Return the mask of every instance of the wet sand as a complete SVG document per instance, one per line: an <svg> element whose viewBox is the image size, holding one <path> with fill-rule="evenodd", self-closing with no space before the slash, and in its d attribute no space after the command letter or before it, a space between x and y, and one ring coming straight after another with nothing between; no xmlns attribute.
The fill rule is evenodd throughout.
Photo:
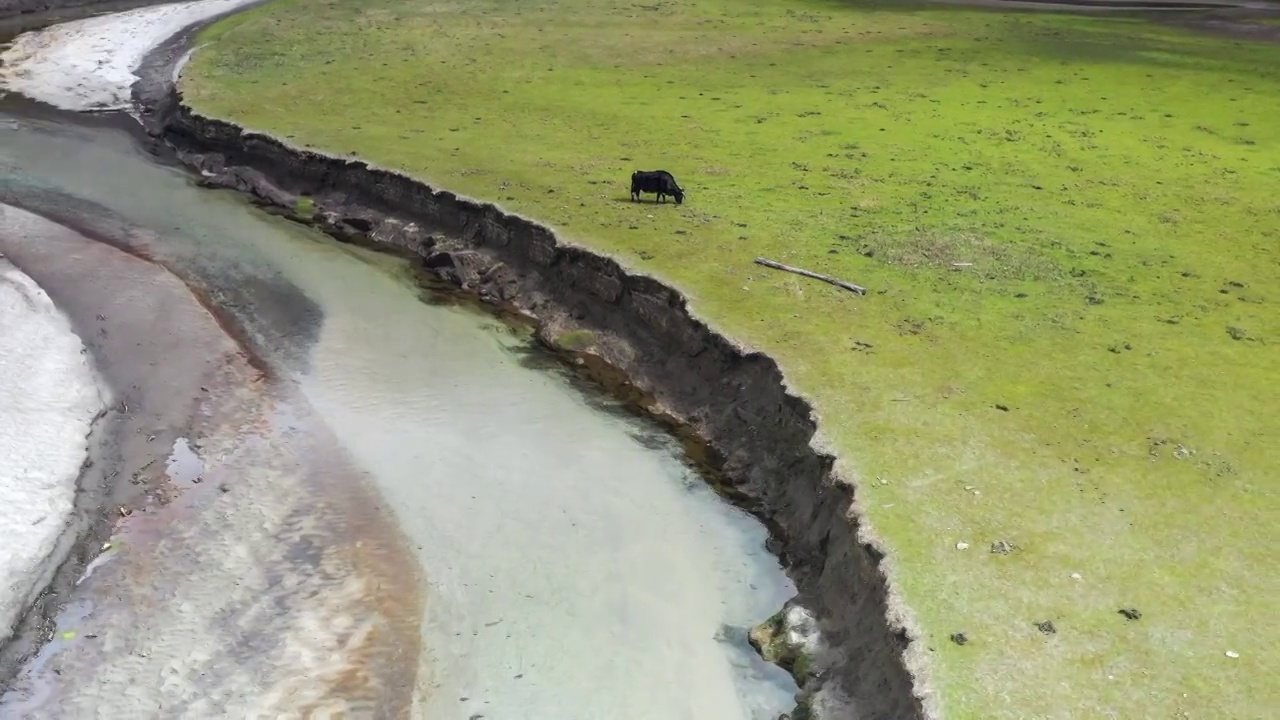
<svg viewBox="0 0 1280 720"><path fill-rule="evenodd" d="M178 279L152 263L8 205L0 216L0 251L43 287L73 322L120 401L99 423L94 439L95 466L84 476L77 511L91 516L96 533L87 537L2 659L9 674L40 641L49 640L7 686L0 708L4 717L59 716L157 717L185 713L207 716L292 713L305 708L401 717L411 703L422 613L421 577L380 500L303 400L264 379L249 357ZM165 461L185 446L197 460L194 474Z"/></svg>

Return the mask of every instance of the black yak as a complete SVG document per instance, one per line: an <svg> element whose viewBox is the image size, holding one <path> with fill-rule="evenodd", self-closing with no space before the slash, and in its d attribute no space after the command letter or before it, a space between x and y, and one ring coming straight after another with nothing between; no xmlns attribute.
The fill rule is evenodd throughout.
<svg viewBox="0 0 1280 720"><path fill-rule="evenodd" d="M673 197L677 205L682 204L684 197L684 190L679 187L674 177L668 172L664 170L656 171L635 171L631 178L631 201L639 201L641 193L656 193L656 202L662 202L665 196L669 195Z"/></svg>

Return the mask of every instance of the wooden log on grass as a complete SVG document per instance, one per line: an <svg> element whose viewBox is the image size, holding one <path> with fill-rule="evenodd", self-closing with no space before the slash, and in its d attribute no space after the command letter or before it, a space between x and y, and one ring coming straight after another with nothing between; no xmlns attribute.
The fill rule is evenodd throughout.
<svg viewBox="0 0 1280 720"><path fill-rule="evenodd" d="M766 259L762 257L757 257L754 262L759 265L816 279L825 282L864 296L868 290L864 287L829 276L800 268L789 266Z"/></svg>

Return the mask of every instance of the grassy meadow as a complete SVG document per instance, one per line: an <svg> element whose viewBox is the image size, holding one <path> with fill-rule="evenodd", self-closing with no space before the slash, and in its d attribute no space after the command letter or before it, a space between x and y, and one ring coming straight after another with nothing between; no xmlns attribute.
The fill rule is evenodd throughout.
<svg viewBox="0 0 1280 720"><path fill-rule="evenodd" d="M1280 571L1280 46L1197 35L1138 19L810 0L524 0L281 0L213 25L183 79L185 96L198 109L332 153L359 156L548 222L568 237L677 284L713 325L772 354L822 415L823 433L858 477L869 520L890 545L894 579L927 634L934 684L952 718L1268 718L1280 707ZM627 201L632 169L672 171L689 193L682 207ZM751 264L757 255L868 286L867 297Z"/></svg>

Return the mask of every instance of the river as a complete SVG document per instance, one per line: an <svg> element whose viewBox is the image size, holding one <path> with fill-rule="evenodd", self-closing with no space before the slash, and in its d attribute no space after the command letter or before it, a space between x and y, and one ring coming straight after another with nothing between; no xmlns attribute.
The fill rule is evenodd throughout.
<svg viewBox="0 0 1280 720"><path fill-rule="evenodd" d="M795 590L764 546L767 533L756 520L722 502L684 459L680 446L663 432L580 385L538 353L527 335L471 308L427 301L407 262L348 246L253 208L237 195L197 188L185 172L155 160L120 122L84 119L10 102L0 105L0 200L70 224L108 222L143 246L142 254L174 270L232 317L267 368L281 409L291 407L314 421L293 421L271 441L285 453L333 455L324 467L349 468L320 483L304 472L263 487L262 503L307 501L325 544L346 543L342 477L369 484L381 505L360 513L396 527L422 573L421 615L409 627L421 634L416 657L396 657L414 668L413 717L515 719L617 718L771 720L792 707L795 686L784 671L762 662L745 643L746 629L777 611ZM172 668L176 678L148 686L148 678L86 669L97 683L83 705L56 696L90 692L44 671L61 646L56 642L25 668L0 710L53 717L127 690L130 711L152 716L165 698L184 697L188 715L251 706L190 699L205 691L200 666ZM169 462L174 481L198 476L210 444L179 438ZM10 211L7 243L22 245L59 232L31 221L21 233ZM384 604L397 585L369 583L357 601ZM189 625L166 626L163 613L143 620L178 644ZM78 590L75 619L105 599ZM224 513L243 512L234 493L218 500ZM242 555L274 539L244 536ZM208 558L211 583L232 572ZM169 529L151 528L148 543L164 544ZM287 662L287 656L265 653L254 662ZM263 552L264 564L293 560ZM181 587L166 601L182 605Z"/></svg>

